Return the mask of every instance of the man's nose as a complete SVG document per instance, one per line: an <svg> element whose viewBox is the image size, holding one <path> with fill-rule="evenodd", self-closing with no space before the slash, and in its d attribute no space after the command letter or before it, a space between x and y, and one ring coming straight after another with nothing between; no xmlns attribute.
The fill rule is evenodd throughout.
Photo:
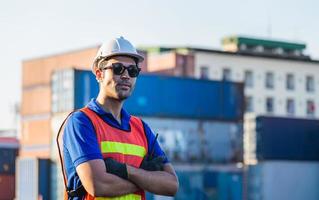
<svg viewBox="0 0 319 200"><path fill-rule="evenodd" d="M121 78L124 79L129 79L130 77L128 73L128 71L126 68L122 74L121 73Z"/></svg>

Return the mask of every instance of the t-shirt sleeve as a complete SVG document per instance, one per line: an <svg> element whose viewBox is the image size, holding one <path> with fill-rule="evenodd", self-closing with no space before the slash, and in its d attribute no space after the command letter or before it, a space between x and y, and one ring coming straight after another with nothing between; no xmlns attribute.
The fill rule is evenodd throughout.
<svg viewBox="0 0 319 200"><path fill-rule="evenodd" d="M64 147L68 152L75 168L80 164L94 159L103 159L101 152L99 148L95 132L93 125L89 118L81 111L77 111L71 115L67 122L65 126L63 137L63 143Z"/></svg>
<svg viewBox="0 0 319 200"><path fill-rule="evenodd" d="M149 152L150 150L151 152L154 147L154 150L153 156L156 157L160 156L164 156L165 158L163 162L164 163L168 163L169 161L165 153L162 149L159 144L158 140L158 138L154 144L154 146L153 148L152 146L155 139L155 136L153 132L149 126L143 121L142 120L145 132L148 142L148 148ZM149 153L151 153L150 151Z"/></svg>

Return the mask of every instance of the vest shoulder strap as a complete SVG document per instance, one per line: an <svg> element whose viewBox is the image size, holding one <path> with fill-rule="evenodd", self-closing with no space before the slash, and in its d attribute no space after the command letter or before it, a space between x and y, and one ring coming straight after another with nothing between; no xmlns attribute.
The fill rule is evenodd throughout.
<svg viewBox="0 0 319 200"><path fill-rule="evenodd" d="M66 173L64 166L64 161L62 151L61 152L60 139L61 133L64 128L66 122L73 113L80 110L75 110L68 114L68 115L64 120L61 125L58 131L56 139L57 147L58 149L59 159L61 167L65 189L66 192L64 194L64 200L67 200L69 196L70 197L73 197L82 196L86 194L87 193L84 188L83 185L81 185L77 188L73 190L73 189L68 188L67 184L67 180ZM62 146L63 148L63 145Z"/></svg>

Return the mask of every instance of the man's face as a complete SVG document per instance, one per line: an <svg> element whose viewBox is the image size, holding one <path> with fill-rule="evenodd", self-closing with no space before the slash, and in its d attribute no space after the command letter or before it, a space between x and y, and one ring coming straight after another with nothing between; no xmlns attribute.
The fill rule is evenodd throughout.
<svg viewBox="0 0 319 200"><path fill-rule="evenodd" d="M114 74L112 69L104 69L103 71L103 68L112 66L112 63L121 63L125 66L134 65L136 65L135 61L132 58L124 56L117 56L105 61L103 61L99 63L99 70L96 71L96 77L100 82L100 91L104 91L102 92L108 97L116 99L121 101L124 100L129 97L132 93L134 89L136 81L136 77L133 78L129 76L127 69L125 69L123 74L119 75Z"/></svg>

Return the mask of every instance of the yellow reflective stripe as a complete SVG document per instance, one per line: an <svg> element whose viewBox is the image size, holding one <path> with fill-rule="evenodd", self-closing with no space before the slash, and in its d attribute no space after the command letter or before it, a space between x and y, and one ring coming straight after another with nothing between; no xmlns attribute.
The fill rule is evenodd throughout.
<svg viewBox="0 0 319 200"><path fill-rule="evenodd" d="M124 143L107 141L102 141L101 144L101 149L102 153L120 153L126 155L132 155L142 157L144 157L146 153L145 147L137 145L133 144Z"/></svg>
<svg viewBox="0 0 319 200"><path fill-rule="evenodd" d="M117 197L95 197L96 200L139 200L143 199L141 197L141 195L135 194L129 194L125 195Z"/></svg>

